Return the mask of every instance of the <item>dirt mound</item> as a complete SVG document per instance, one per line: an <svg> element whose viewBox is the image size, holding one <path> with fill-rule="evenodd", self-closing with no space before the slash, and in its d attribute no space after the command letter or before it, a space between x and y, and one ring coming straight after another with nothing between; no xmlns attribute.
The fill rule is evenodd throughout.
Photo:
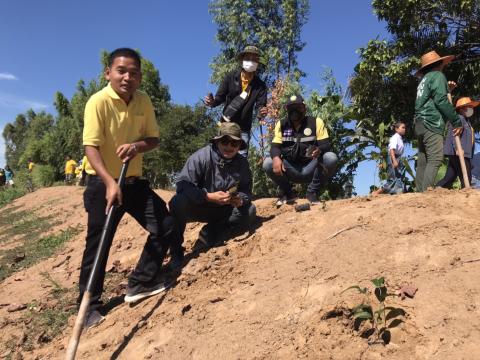
<svg viewBox="0 0 480 360"><path fill-rule="evenodd" d="M480 192L435 190L427 193L332 201L297 214L289 205L276 210L271 199L256 200L260 222L254 233L237 236L222 246L191 256L173 288L161 296L151 298L132 307L121 302L121 296L129 271L139 256L146 234L129 216L122 220L110 254L106 294L109 311L105 321L82 335L77 358L94 359L299 359L476 359L480 353L480 281L479 213L480 209ZM0 212L11 209L36 212L39 216L54 213L57 225L47 231L54 232L74 226L79 230L55 255L23 270L17 271L0 283L0 356L11 358L63 359L74 318L72 302L75 297L80 261L84 243L86 217L82 205L82 189L71 187L41 189L18 200ZM414 284L419 290L413 299L386 298L387 305L402 308L406 313L391 331L389 344L368 344L365 324L359 325L352 317L351 309L362 301L364 295L341 291L352 285L371 287L371 279L383 276L391 293L405 284ZM202 224L188 224L185 244L190 252ZM65 308L70 309L67 328L55 320L55 311L60 312ZM37 318L49 314L39 334L32 330ZM165 199L172 195L166 192L158 192ZM53 326L58 326L57 333L52 333Z"/></svg>

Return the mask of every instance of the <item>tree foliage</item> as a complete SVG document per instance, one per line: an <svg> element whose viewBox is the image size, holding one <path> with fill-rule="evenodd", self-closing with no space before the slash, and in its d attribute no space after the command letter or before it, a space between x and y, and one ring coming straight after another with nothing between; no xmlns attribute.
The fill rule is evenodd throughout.
<svg viewBox="0 0 480 360"><path fill-rule="evenodd" d="M215 123L203 105L198 104L194 107L183 105L174 105L170 107L169 111L159 118L160 136L160 144L158 148L145 154L144 161L144 173L154 186L164 188L172 187L175 174L180 171L188 157L196 151L207 144L209 140L214 134L216 130Z"/></svg>
<svg viewBox="0 0 480 360"><path fill-rule="evenodd" d="M434 49L441 55L452 54L456 55L456 59L446 70L447 79L456 81L459 85L456 96L480 96L480 84L478 80L480 69L480 2L473 0L457 0L453 1L441 0L374 0L372 4L375 12L380 20L386 21L391 36L391 40L372 39L365 48L359 48L360 62L355 68L354 75L350 83L350 92L357 119L368 119L371 125L378 128L380 124L389 125L395 120L402 120L411 125L413 121L415 94L418 81L412 73L419 68L421 55ZM413 134L412 126L407 133L407 139L411 139Z"/></svg>
<svg viewBox="0 0 480 360"><path fill-rule="evenodd" d="M388 129L395 121L404 121L407 125L406 141L414 141L413 127L415 98L418 80L413 74L420 66L420 57L427 52L434 50L441 55L453 54L457 57L445 70L447 78L458 82L458 88L454 94L454 100L460 96L480 97L480 91L480 42L480 2L476 0L372 0L372 6L379 19L385 21L391 36L390 40L371 39L365 47L359 49L360 61L356 66L349 86L353 117L359 119L354 140L363 149L362 158L378 161L380 178L385 178L388 138L391 133ZM473 120L474 126L479 124L478 110Z"/></svg>
<svg viewBox="0 0 480 360"><path fill-rule="evenodd" d="M210 11L217 26L216 40L220 43L220 53L213 59L211 66L213 70L212 79L213 83L219 83L227 72L231 71L237 67L237 56L246 45L256 45L261 50L263 67L262 73L268 85L272 85L274 80L287 73L300 77L302 73L298 67L297 56L298 52L302 50L305 45L301 40L301 28L307 21L309 9L309 0L213 0L210 6Z"/></svg>
<svg viewBox="0 0 480 360"><path fill-rule="evenodd" d="M89 98L107 84L104 75L108 54L104 50L101 54L102 71L97 80L91 80L87 85L83 79L77 83L76 91L69 101L61 92L56 92L54 101L57 117L43 112L36 114L32 109L23 114L19 114L13 122L6 125L2 134L5 139L7 163L15 170L26 168L27 162L31 159L56 179L60 179L63 175L65 156L69 155L76 160L83 157L82 135L84 122L84 108ZM197 105L193 108L189 106L171 105L168 87L161 82L159 72L151 61L142 58L142 83L140 89L150 95L160 129L160 147L145 155L144 174L158 186L170 186L173 174L179 171L187 157L199 148L205 145L214 132L214 123L211 116L203 106Z"/></svg>

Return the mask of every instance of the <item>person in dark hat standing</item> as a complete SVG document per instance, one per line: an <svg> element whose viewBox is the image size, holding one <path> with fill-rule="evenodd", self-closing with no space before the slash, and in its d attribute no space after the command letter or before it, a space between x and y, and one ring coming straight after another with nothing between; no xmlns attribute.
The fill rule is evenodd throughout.
<svg viewBox="0 0 480 360"><path fill-rule="evenodd" d="M454 59L452 55L441 57L433 50L421 57L421 68L417 71L416 76L423 76L417 88L417 95L415 105L415 132L418 142L418 156L415 182L418 192L423 192L434 185L436 176L439 168L443 160L443 137L446 122L450 122L453 127L453 136L461 135L462 129L462 124L452 104L449 94L447 79L442 71L444 67Z"/></svg>
<svg viewBox="0 0 480 360"><path fill-rule="evenodd" d="M296 199L296 195L293 191L291 183L309 183L306 196L308 201L313 204L318 202L318 192L334 174L337 166L337 156L330 149L330 144L327 130L322 119L306 115L306 107L303 99L299 94L290 97L286 105L288 117L276 123L271 147L271 158L266 158L263 164L264 169L273 182L279 186L280 192L277 206L287 203L293 203Z"/></svg>
<svg viewBox="0 0 480 360"><path fill-rule="evenodd" d="M257 74L258 66L260 62L260 52L258 48L254 46L247 46L238 56L241 68L226 75L221 84L215 96L208 94L204 99L204 103L208 106L212 108L224 103L222 121L237 123L241 129L241 136L247 145L245 149L240 151L242 155L247 156L253 117L253 110L256 109L258 116L262 118L267 115L267 88L265 82L260 79Z"/></svg>
<svg viewBox="0 0 480 360"><path fill-rule="evenodd" d="M220 125L218 135L213 138L210 144L200 149L190 156L177 178L176 187L176 194L169 203L170 212L177 222L181 236L174 241L170 250L171 258L171 267L177 267L182 264L184 251L182 246L184 233L187 222L198 221L207 223L200 232L198 240L206 246L211 246L216 243L221 232L230 227L236 227L240 225L249 225L254 219L257 211L251 201L252 197L252 175L246 158L239 155L239 151L245 149L247 144L241 137L241 128L237 123L225 122Z"/></svg>
<svg viewBox="0 0 480 360"><path fill-rule="evenodd" d="M462 97L457 100L455 108L459 115L461 120L463 129L460 141L464 152L464 160L470 184L472 179L472 167L471 160L474 154L475 142L474 130L468 119L474 114L474 108L480 104L480 101L473 101L468 97ZM462 188L465 187L464 181L461 169L460 160L458 156L453 131L449 123L448 130L448 134L444 146L444 155L448 157L448 166L444 178L439 181L436 185L445 188L451 188L458 176L460 179Z"/></svg>

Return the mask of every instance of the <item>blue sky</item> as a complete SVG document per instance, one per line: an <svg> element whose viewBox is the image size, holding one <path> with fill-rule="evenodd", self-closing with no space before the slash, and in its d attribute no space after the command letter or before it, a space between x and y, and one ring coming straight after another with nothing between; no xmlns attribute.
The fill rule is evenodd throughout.
<svg viewBox="0 0 480 360"><path fill-rule="evenodd" d="M0 14L0 42L2 55L0 59L0 130L18 114L30 108L55 112L52 104L55 91L61 91L70 99L79 79L89 80L96 77L101 70L99 55L102 49L110 50L126 46L140 49L143 56L152 61L159 70L162 82L168 85L174 103L194 104L209 91L215 92L215 87L209 83L211 72L209 64L220 48L215 41L216 28L208 11L209 0L143 1L99 1L87 0L75 2L60 0L8 0L3 2ZM307 44L298 57L300 68L308 74L304 81L308 89L320 88L320 74L327 68L331 68L339 83L345 87L358 58L356 50L375 37L389 37L384 25L373 14L369 0L310 0L311 8L309 20L303 29L302 38ZM374 165L366 163L359 167L355 183L358 194L365 194L374 179ZM1 137L0 142L0 168L5 163L3 141Z"/></svg>

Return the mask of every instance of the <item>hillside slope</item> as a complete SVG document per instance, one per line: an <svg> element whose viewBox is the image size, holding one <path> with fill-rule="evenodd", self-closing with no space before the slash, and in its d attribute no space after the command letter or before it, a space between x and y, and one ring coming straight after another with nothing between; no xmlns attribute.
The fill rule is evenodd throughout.
<svg viewBox="0 0 480 360"><path fill-rule="evenodd" d="M77 358L87 359L340 359L476 359L480 353L480 235L480 192L435 190L427 193L333 201L298 214L289 205L276 210L271 199L256 200L260 222L254 234L238 236L222 246L191 256L173 288L161 296L151 298L131 307L120 301L129 270L135 263L145 240L145 232L128 216L122 220L109 257L109 285L107 289L110 310L105 322L83 333ZM68 326L52 340L45 333L32 333L33 316L67 305L51 295L58 288L74 299L84 241L86 217L82 204L82 190L74 187L54 187L40 190L17 200L0 213L10 208L42 214L54 214L58 224L48 231L55 232L73 225L81 231L52 257L10 276L0 283L0 356L7 358L62 359L75 317L70 315ZM388 286L392 291L405 284L414 284L419 290L413 299L388 298L389 305L402 307L406 313L402 323L391 330L391 342L387 345L370 344L355 331L347 312L363 298L353 292L339 293L351 285L371 286L370 280L384 275ZM185 244L189 253L202 224L188 224ZM30 304L26 309L10 312L15 304ZM165 199L172 195L166 192L158 192Z"/></svg>

